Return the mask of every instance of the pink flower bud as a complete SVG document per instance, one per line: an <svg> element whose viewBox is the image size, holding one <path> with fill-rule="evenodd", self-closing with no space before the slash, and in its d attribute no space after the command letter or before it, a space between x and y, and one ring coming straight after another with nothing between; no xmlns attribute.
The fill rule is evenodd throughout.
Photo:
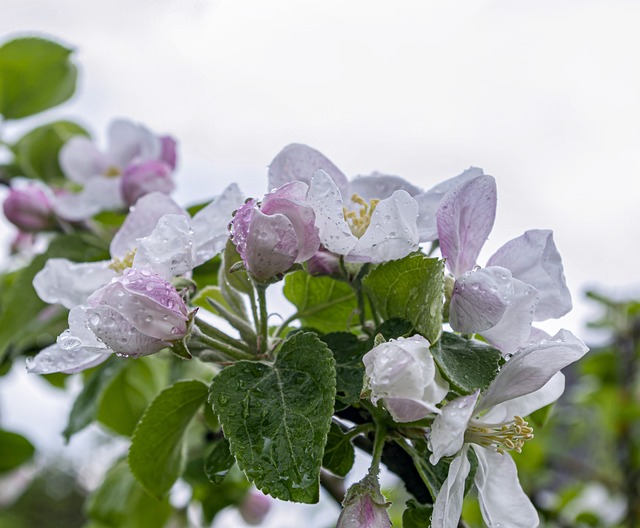
<svg viewBox="0 0 640 528"><path fill-rule="evenodd" d="M117 277L90 296L88 300L87 321L88 326L101 341L115 352L121 355L136 357L155 353L164 348L171 346L171 342L184 338L189 333L189 315L186 305L175 288L167 281L149 271L129 268L122 275Z"/></svg>
<svg viewBox="0 0 640 528"><path fill-rule="evenodd" d="M271 508L271 500L261 492L255 491L250 491L239 506L239 512L245 522L250 525L258 525L262 523Z"/></svg>
<svg viewBox="0 0 640 528"><path fill-rule="evenodd" d="M160 192L168 195L174 190L175 186L172 178L170 166L163 161L150 160L141 163L137 163L129 165L124 172L120 182L120 190L123 199L128 206L135 204L138 199L143 196L152 192Z"/></svg>
<svg viewBox="0 0 640 528"><path fill-rule="evenodd" d="M351 486L343 503L343 509L338 519L336 528L391 528L392 526L387 510L389 505L385 500L380 491L377 478L369 473L363 480Z"/></svg>
<svg viewBox="0 0 640 528"><path fill-rule="evenodd" d="M51 229L56 225L55 217L51 200L44 190L38 186L33 184L29 184L19 189L11 188L8 195L3 204L3 208L6 218L24 232L36 232Z"/></svg>

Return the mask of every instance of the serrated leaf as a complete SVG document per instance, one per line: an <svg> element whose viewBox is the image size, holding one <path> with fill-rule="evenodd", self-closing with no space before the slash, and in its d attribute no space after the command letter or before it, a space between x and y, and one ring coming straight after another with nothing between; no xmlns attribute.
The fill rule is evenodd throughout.
<svg viewBox="0 0 640 528"><path fill-rule="evenodd" d="M444 283L444 261L436 258L428 258L421 254L413 254L402 259L381 264L366 275L363 280L363 286L384 319L401 318L411 322L416 330L433 343L437 341L441 333Z"/></svg>
<svg viewBox="0 0 640 528"><path fill-rule="evenodd" d="M355 452L349 437L345 436L340 428L337 424L332 423L329 432L322 462L322 466L338 476L345 477L352 468L355 458Z"/></svg>
<svg viewBox="0 0 640 528"><path fill-rule="evenodd" d="M128 458L129 465L133 474L140 483L151 495L160 498L167 493L180 475L184 464L183 437L187 427L207 396L207 386L199 381L178 381L163 391L148 407L137 426L134 432Z"/></svg>
<svg viewBox="0 0 640 528"><path fill-rule="evenodd" d="M19 434L3 430L0 430L0 473L9 471L21 465L31 459L35 451L34 447L29 440Z"/></svg>
<svg viewBox="0 0 640 528"><path fill-rule="evenodd" d="M326 276L312 276L304 271L297 271L286 275L284 288L283 292L285 296L297 309L298 318L303 326L314 328L322 332L347 331L349 323L357 309L355 293L347 283L336 280Z"/></svg>
<svg viewBox="0 0 640 528"><path fill-rule="evenodd" d="M479 341L466 339L453 333L443 332L440 341L431 347L431 352L443 375L449 382L455 390L462 394L470 394L478 389L486 390L497 374L502 356L499 350Z"/></svg>
<svg viewBox="0 0 640 528"><path fill-rule="evenodd" d="M207 477L213 484L220 484L224 479L235 463L235 459L231 453L228 441L224 438L220 438L215 441L212 449L206 459L204 469Z"/></svg>
<svg viewBox="0 0 640 528"><path fill-rule="evenodd" d="M371 349L371 344L360 340L353 334L345 332L333 332L320 337L328 345L333 354L336 364L336 401L346 406L352 405L360 400L360 395L362 391L365 368L361 358Z"/></svg>
<svg viewBox="0 0 640 528"><path fill-rule="evenodd" d="M16 119L26 117L43 111L59 104L70 98L75 90L77 68L69 59L73 50L51 41L40 38L27 37L11 40L0 47L0 113L7 119Z"/></svg>
<svg viewBox="0 0 640 528"><path fill-rule="evenodd" d="M122 460L109 470L99 488L89 497L87 505L88 514L91 519L109 527L118 528L155 528L164 526L173 510L167 500L160 501L147 494L134 478L126 462Z"/></svg>
<svg viewBox="0 0 640 528"><path fill-rule="evenodd" d="M119 361L109 360L96 368L86 380L82 390L75 400L69 416L67 425L63 433L67 443L72 435L83 429L91 423L96 417L99 406L99 402L105 390L119 372L126 365L126 361Z"/></svg>
<svg viewBox="0 0 640 528"><path fill-rule="evenodd" d="M335 391L335 362L328 347L312 333L297 333L285 341L279 350L275 364L271 366L256 362L241 361L223 370L213 379L209 399L219 417L225 435L240 467L259 489L279 499L315 504L319 497L319 472L334 405Z"/></svg>
<svg viewBox="0 0 640 528"><path fill-rule="evenodd" d="M406 508L402 515L403 528L430 528L430 520L433 510L433 505L429 504L421 504L414 499L411 499L406 502Z"/></svg>

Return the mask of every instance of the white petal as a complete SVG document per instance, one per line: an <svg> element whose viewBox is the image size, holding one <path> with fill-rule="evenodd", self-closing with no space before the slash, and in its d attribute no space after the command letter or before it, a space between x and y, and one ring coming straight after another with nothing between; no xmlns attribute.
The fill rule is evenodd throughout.
<svg viewBox="0 0 640 528"><path fill-rule="evenodd" d="M540 299L535 315L535 320L543 320L561 317L570 311L572 307L571 295L566 285L561 258L553 240L552 230L531 230L526 232L521 236L508 242L503 246L489 259L488 266L497 265L510 269L514 277L535 287L539 291Z"/></svg>
<svg viewBox="0 0 640 528"><path fill-rule="evenodd" d="M120 192L120 182L119 178L99 176L95 176L86 182L84 188L78 193L73 193L63 194L57 197L54 204L54 210L61 217L70 221L79 221L87 219L102 211L122 209L125 205Z"/></svg>
<svg viewBox="0 0 640 528"><path fill-rule="evenodd" d="M187 212L166 195L155 191L140 198L130 212L120 229L113 238L110 248L112 257L120 259L124 258L129 252L137 247L138 239L150 235L155 228L160 218L166 214L172 214L188 216Z"/></svg>
<svg viewBox="0 0 640 528"><path fill-rule="evenodd" d="M108 161L104 154L100 152L89 138L82 136L74 136L66 142L60 151L59 158L59 162L62 170L67 178L77 183L84 184L92 178L103 173L107 167Z"/></svg>
<svg viewBox="0 0 640 528"><path fill-rule="evenodd" d="M349 193L358 195L369 202L373 199L381 200L390 197L396 190L403 190L412 196L422 193L422 190L401 177L375 172L367 176L358 176L350 182Z"/></svg>
<svg viewBox="0 0 640 528"><path fill-rule="evenodd" d="M457 528L461 516L465 487L465 482L470 470L470 464L467 457L467 447L451 463L447 477L443 483L435 501L431 521L431 528Z"/></svg>
<svg viewBox="0 0 640 528"><path fill-rule="evenodd" d="M539 524L539 519L535 508L523 491L518 479L515 463L509 454L502 454L484 449L476 445L472 445L478 459L478 466L474 481L478 491L478 496L483 519L489 528L536 528Z"/></svg>
<svg viewBox="0 0 640 528"><path fill-rule="evenodd" d="M195 265L197 266L212 258L223 250L229 236L228 225L232 218L233 212L244 202L244 195L235 183L227 187L222 194L215 198L205 207L194 215L191 224L195 249Z"/></svg>
<svg viewBox="0 0 640 528"><path fill-rule="evenodd" d="M441 413L435 419L431 427L429 435L429 447L432 453L430 458L430 462L435 465L444 456L451 456L457 453L462 447L464 443L464 434L470 420L474 414L474 409L479 396L479 390L470 395L461 397L450 402L441 409Z"/></svg>
<svg viewBox="0 0 640 528"><path fill-rule="evenodd" d="M316 215L316 224L319 230L319 235L323 245L328 250L341 255L346 255L354 248L358 240L352 233L344 217L342 196L340 191L329 175L322 170L318 170L314 175L311 181L308 195L308 199Z"/></svg>
<svg viewBox="0 0 640 528"><path fill-rule="evenodd" d="M418 206L415 200L404 190L394 191L390 197L379 202L372 215L370 224L363 236L357 241L355 247L348 255L347 260L380 263L402 258L418 248L419 235L417 228Z"/></svg>
<svg viewBox="0 0 640 528"><path fill-rule="evenodd" d="M542 341L519 351L504 365L481 400L478 411L490 408L500 403L505 402L536 391L542 387L558 372L563 368L581 358L588 350L585 344L566 330L561 330L549 341Z"/></svg>
<svg viewBox="0 0 640 528"><path fill-rule="evenodd" d="M159 138L142 125L131 122L123 119L112 121L108 131L109 155L115 165L123 169L134 160L139 162L154 159L159 159L161 154L161 143Z"/></svg>
<svg viewBox="0 0 640 528"><path fill-rule="evenodd" d="M160 218L153 232L148 236L140 239L133 263L134 268L147 270L158 275L166 280L170 280L174 276L180 275L192 270L194 266L192 234L188 217L182 215L168 214Z"/></svg>
<svg viewBox="0 0 640 528"><path fill-rule="evenodd" d="M112 277L116 276L116 272L109 268L111 261L104 261L88 263L77 263L64 259L54 258L47 261L43 269L34 276L33 285L40 298L47 303L59 303L69 309L84 303L91 294L99 288L110 281Z"/></svg>

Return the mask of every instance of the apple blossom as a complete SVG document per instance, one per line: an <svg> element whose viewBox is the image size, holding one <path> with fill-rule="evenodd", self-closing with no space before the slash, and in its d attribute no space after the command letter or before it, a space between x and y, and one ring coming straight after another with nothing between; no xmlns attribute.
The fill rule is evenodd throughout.
<svg viewBox="0 0 640 528"><path fill-rule="evenodd" d="M170 194L174 190L175 186L171 173L171 169L169 165L161 161L153 160L132 164L125 169L120 181L120 191L125 204L130 207L141 197L155 191Z"/></svg>
<svg viewBox="0 0 640 528"><path fill-rule="evenodd" d="M343 508L336 524L336 528L391 528L392 525L389 516L387 512L389 505L380 491L379 485L376 477L370 473L363 480L352 485L349 489L343 503Z"/></svg>
<svg viewBox="0 0 640 528"><path fill-rule="evenodd" d="M57 225L56 217L53 208L54 195L46 186L30 181L28 183L23 181L11 186L3 204L3 210L7 219L22 231L31 233L51 229Z"/></svg>
<svg viewBox="0 0 640 528"><path fill-rule="evenodd" d="M409 422L419 420L431 414L440 412L437 406L448 393L449 385L441 376L429 349L429 342L422 336L416 335L410 338L398 338L380 344L364 355L363 360L369 387L371 391L371 399L374 404L381 400L396 422Z"/></svg>

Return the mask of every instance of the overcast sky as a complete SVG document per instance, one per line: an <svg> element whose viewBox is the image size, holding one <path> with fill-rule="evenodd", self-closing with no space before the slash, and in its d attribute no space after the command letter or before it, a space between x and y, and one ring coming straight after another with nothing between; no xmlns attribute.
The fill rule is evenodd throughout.
<svg viewBox="0 0 640 528"><path fill-rule="evenodd" d="M65 117L81 121L101 139L110 120L119 115L141 121L157 131L174 135L180 142L179 200L185 203L215 195L234 179L248 195L266 191L266 166L282 147L291 142L307 143L327 155L346 175L367 174L375 170L400 175L426 188L474 164L497 178L499 198L496 225L479 263L505 242L531 228L553 228L576 306L574 313L557 323L579 334L591 310L581 298L587 286L638 292L640 256L640 69L637 56L640 45L640 2L613 0L518 1L462 0L454 2L406 0L108 0L3 0L0 35L41 32L77 47L75 58L81 69L79 92L71 102L43 116L50 119Z"/></svg>

